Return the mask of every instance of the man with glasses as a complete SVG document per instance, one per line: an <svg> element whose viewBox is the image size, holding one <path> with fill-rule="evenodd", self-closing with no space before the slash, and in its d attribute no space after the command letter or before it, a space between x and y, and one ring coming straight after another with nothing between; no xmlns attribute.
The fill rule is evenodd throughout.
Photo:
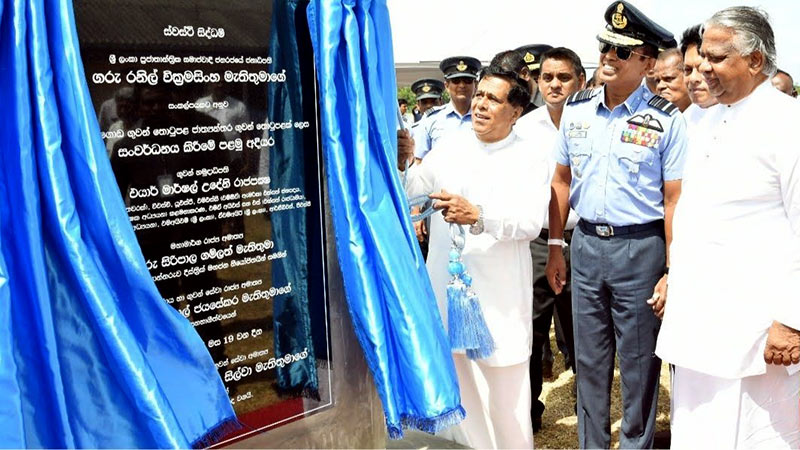
<svg viewBox="0 0 800 450"><path fill-rule="evenodd" d="M413 134L415 145L415 157L420 161L436 145L438 141L454 131L464 129L468 130L472 128L470 103L475 92L477 74L481 68L481 62L476 58L465 56L457 56L444 59L439 66L444 75L446 88L450 97L450 102L443 106L430 109L427 114L414 129Z"/></svg>
<svg viewBox="0 0 800 450"><path fill-rule="evenodd" d="M653 67L657 49L676 47L674 37L624 0L610 4L605 14L607 26L597 37L600 42L601 72L605 85L598 89L581 91L567 100L554 150L557 163L552 184L552 195L556 198L558 207L551 211L549 240L554 243L563 238L563 229L571 205L580 218L573 234L571 247L573 318L577 375L579 444L581 448L608 448L610 443L610 393L614 370L615 350L619 360L622 385L623 416L620 434L620 448L651 448L654 438L658 385L661 361L653 354L666 294L667 248L671 238L672 214L680 193L683 161L686 147L685 124L675 105L649 91L641 81ZM547 272L549 284L558 294L567 280L565 260L560 251L549 252Z"/></svg>

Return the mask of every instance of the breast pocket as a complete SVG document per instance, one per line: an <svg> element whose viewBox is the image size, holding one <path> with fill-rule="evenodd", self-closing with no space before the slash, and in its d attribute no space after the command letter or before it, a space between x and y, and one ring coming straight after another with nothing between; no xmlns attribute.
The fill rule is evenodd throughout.
<svg viewBox="0 0 800 450"><path fill-rule="evenodd" d="M437 142L443 135L443 130L441 126L437 123L431 126L430 131L430 135L429 133L431 146L432 148Z"/></svg>
<svg viewBox="0 0 800 450"><path fill-rule="evenodd" d="M629 181L634 184L638 183L643 172L648 173L652 168L655 157L655 150L644 146L632 144L627 144L622 146L617 152L619 165L622 172L627 174Z"/></svg>
<svg viewBox="0 0 800 450"><path fill-rule="evenodd" d="M587 167L592 156L591 147L588 142L582 141L573 141L570 144L568 154L570 162L570 166L573 178L581 179L585 173Z"/></svg>

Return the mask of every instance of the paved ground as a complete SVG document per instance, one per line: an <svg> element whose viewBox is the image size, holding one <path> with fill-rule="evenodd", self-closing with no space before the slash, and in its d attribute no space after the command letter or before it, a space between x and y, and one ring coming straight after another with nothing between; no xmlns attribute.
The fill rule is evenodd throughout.
<svg viewBox="0 0 800 450"><path fill-rule="evenodd" d="M534 436L534 444L536 449L553 449L574 448L578 447L577 434L577 418L574 411L574 397L572 393L574 377L571 371L564 371L563 357L559 353L556 357L554 365L554 378L544 382L542 398L546 405L542 430ZM659 391L656 448L669 448L669 372L668 367L665 363L662 367ZM435 448L450 449L467 448L454 442L416 431L408 431L404 440L387 442L387 449L422 449ZM612 448L619 448L618 436L621 424L621 404L619 372L615 371L614 382L612 388L612 397L611 414ZM556 348L553 331L551 330L552 348Z"/></svg>
<svg viewBox="0 0 800 450"><path fill-rule="evenodd" d="M435 436L430 435L422 432L409 430L405 432L404 439L395 441L387 440L386 449L463 449L468 448L452 441Z"/></svg>

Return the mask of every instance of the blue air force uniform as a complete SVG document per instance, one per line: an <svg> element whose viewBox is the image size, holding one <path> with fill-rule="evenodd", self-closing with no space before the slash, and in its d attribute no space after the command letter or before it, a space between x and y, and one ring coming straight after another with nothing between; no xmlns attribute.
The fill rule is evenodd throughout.
<svg viewBox="0 0 800 450"><path fill-rule="evenodd" d="M569 203L581 218L573 234L571 247L572 295L577 377L579 444L581 448L608 448L610 444L610 392L615 353L619 359L622 384L623 416L620 440L620 448L652 448L654 435L659 375L661 363L654 353L660 322L646 302L666 269L664 214L664 182L681 179L686 146L685 122L677 107L641 85L611 111L606 105L604 97L611 81L601 89L580 91L569 98L563 113L555 150L556 163L571 168ZM674 37L624 0L609 5L605 16L608 26L597 37L601 44L601 51L614 52L620 61L637 56L627 52L642 46L664 48L675 47Z"/></svg>
<svg viewBox="0 0 800 450"><path fill-rule="evenodd" d="M677 108L642 85L611 112L604 104L604 88L579 92L567 101L556 146L557 164L569 166L571 171L570 204L581 219L573 234L571 251L573 310L578 396L579 440L580 448L608 448L610 438L609 425L610 387L614 365L614 353L618 352L623 389L624 417L620 438L621 448L650 448L654 437L658 384L661 361L653 354L660 322L646 302L665 270L666 256L664 233L664 216L663 181L680 180L686 148L685 123Z"/></svg>
<svg viewBox="0 0 800 450"><path fill-rule="evenodd" d="M623 226L646 224L664 219L662 182L681 179L686 143L686 124L677 107L661 97L652 93L642 84L625 102L611 111L605 105L604 87L578 92L567 100L556 145L556 162L571 169L570 205L584 222Z"/></svg>
<svg viewBox="0 0 800 450"><path fill-rule="evenodd" d="M448 104L432 108L426 112L425 117L412 126L412 131L415 142L415 157L422 158L444 137L460 130L472 130L471 114L471 110L463 115L459 114L455 109L451 101Z"/></svg>
<svg viewBox="0 0 800 450"><path fill-rule="evenodd" d="M460 130L472 130L471 109L463 115L459 114L451 101L445 105L433 108L426 112L426 116L411 128L415 142L415 156L421 159L445 136L452 135ZM477 81L477 75L481 68L481 62L476 58L465 56L457 56L444 59L440 64L440 68L446 80L452 80L456 78L469 78Z"/></svg>

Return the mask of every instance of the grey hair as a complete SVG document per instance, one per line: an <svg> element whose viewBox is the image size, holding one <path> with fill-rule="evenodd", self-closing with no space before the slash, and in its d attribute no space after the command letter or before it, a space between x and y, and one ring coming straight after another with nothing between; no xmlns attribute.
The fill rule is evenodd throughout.
<svg viewBox="0 0 800 450"><path fill-rule="evenodd" d="M764 56L764 66L761 72L771 78L777 71L777 59L774 34L769 22L768 14L764 11L756 8L744 6L737 6L724 9L716 13L704 24L701 34L710 27L717 26L731 29L734 34L734 46L743 56L750 55L757 50Z"/></svg>

